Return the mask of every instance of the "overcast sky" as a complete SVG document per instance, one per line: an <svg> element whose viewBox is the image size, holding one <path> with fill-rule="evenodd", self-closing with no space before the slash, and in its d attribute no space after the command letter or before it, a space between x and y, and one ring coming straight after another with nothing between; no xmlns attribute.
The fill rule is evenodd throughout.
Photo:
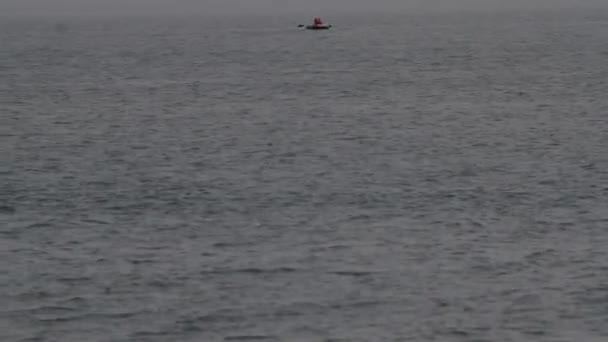
<svg viewBox="0 0 608 342"><path fill-rule="evenodd" d="M542 8L570 6L575 7L603 6L608 8L608 0L0 0L0 13L6 14L13 13L123 13L169 12L206 12L211 13L220 12L243 13L282 13L299 11L306 12L341 11L364 11L423 10L470 9L490 10L520 8Z"/></svg>

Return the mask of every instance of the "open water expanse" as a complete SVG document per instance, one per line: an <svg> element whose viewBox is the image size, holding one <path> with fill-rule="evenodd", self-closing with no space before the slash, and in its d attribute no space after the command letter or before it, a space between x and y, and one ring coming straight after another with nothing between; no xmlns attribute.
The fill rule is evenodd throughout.
<svg viewBox="0 0 608 342"><path fill-rule="evenodd" d="M0 341L112 342L117 341L489 341L608 341L608 11L523 12L339 15L323 18L336 26L328 32L311 32L295 28L312 20L308 16L246 17L233 16L3 17L0 26Z"/></svg>

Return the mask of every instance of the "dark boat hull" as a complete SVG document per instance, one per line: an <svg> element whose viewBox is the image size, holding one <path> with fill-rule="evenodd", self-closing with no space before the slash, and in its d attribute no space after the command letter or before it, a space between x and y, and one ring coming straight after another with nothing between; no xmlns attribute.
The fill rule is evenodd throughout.
<svg viewBox="0 0 608 342"><path fill-rule="evenodd" d="M309 25L305 27L307 28L305 29L312 30L327 30L331 28L331 25Z"/></svg>

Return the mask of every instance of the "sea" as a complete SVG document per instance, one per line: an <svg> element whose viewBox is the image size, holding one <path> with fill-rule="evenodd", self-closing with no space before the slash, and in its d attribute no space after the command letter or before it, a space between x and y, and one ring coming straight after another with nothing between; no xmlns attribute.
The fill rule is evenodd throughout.
<svg viewBox="0 0 608 342"><path fill-rule="evenodd" d="M59 16L2 16L0 29L0 341L114 342L217 341L306 341L587 342L608 341L608 10L544 10L448 11L428 13L338 13L322 18L334 27L327 31L308 31L296 26L310 23L312 16L210 14Z"/></svg>

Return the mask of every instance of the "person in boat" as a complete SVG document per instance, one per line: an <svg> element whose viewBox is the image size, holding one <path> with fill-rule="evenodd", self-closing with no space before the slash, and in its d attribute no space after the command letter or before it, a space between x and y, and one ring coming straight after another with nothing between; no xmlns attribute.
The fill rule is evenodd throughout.
<svg viewBox="0 0 608 342"><path fill-rule="evenodd" d="M322 26L323 24L321 19L317 17L315 18L314 19L314 26Z"/></svg>

